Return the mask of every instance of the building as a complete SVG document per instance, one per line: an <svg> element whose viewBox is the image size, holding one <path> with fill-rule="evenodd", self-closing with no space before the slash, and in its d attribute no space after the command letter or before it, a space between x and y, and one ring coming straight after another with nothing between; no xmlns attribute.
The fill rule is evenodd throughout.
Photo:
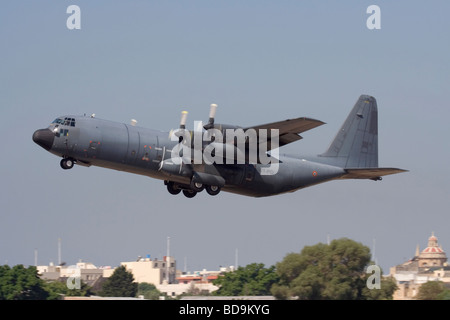
<svg viewBox="0 0 450 320"><path fill-rule="evenodd" d="M152 260L149 255L145 258L139 257L136 261L128 262L121 262L121 265L126 267L127 271L131 272L134 276L135 282L140 283L146 282L157 286L164 283L168 284L175 283L176 279L176 262L174 258L170 257L164 256L162 260L159 260L156 258Z"/></svg>
<svg viewBox="0 0 450 320"><path fill-rule="evenodd" d="M417 246L416 253L417 258L419 266L419 268L436 267L442 267L447 261L446 253L443 250L438 244L438 239L434 236L433 232L428 241L428 245L423 251L419 253L419 246Z"/></svg>
<svg viewBox="0 0 450 320"><path fill-rule="evenodd" d="M219 289L219 287L213 284L213 281L217 279L221 275L227 272L231 272L236 269L232 266L228 268L222 267L217 271L209 271L205 269L201 271L196 271L193 273L185 274L187 273L179 274L176 278L176 283L172 284L162 284L157 286L158 290L172 297L181 295L186 293L194 295L208 295L215 291Z"/></svg>
<svg viewBox="0 0 450 320"><path fill-rule="evenodd" d="M72 265L68 266L64 265L60 265L56 266L52 263L47 266L36 266L37 270L40 277L45 280L67 282L68 279L72 277L74 278L78 278L89 286L96 288L100 282L111 275L114 269L110 267L97 267L93 264L89 262L84 262L80 260L76 265Z"/></svg>
<svg viewBox="0 0 450 320"><path fill-rule="evenodd" d="M55 266L52 262L48 265L49 266L45 265L36 266L37 271L39 276L43 279L52 281L57 280L60 278L61 268L63 268L63 266Z"/></svg>
<svg viewBox="0 0 450 320"><path fill-rule="evenodd" d="M149 283L155 285L159 291L173 297L188 293L196 295L202 294L207 295L219 288L213 284L213 281L226 272L234 271L234 267L225 268L221 267L219 271L209 271L205 269L190 274L186 274L176 269L176 261L173 257L165 256L161 259L153 258L152 260L148 254L146 258L138 257L136 261L122 262L119 264L125 267L127 271L132 273L136 283ZM95 289L99 290L103 281L110 277L116 268L106 267L97 268L94 264L87 262L79 261L76 265L68 266L63 265L55 266L52 263L48 266L37 266L38 272L42 279L66 282L72 278L77 278Z"/></svg>
<svg viewBox="0 0 450 320"><path fill-rule="evenodd" d="M184 274L176 270L176 262L174 258L164 256L162 260L156 259L151 259L149 255L145 258L139 257L136 261L128 262L121 262L121 265L126 267L127 271L132 272L136 283L149 283L155 285L160 292L165 293L169 296L174 297L185 293L202 294L209 294L218 289L212 282L225 272L234 271L234 267L226 268L222 268L218 271L208 271L205 269L201 271L197 271L192 274Z"/></svg>
<svg viewBox="0 0 450 320"><path fill-rule="evenodd" d="M396 280L398 288L394 295L394 299L399 300L403 300L414 299L418 293L420 286L429 281L441 281L450 285L450 267L447 263L447 257L445 251L439 246L437 237L432 233L428 240L428 245L421 253L418 245L416 249L415 256L402 264L390 268L390 276L394 277Z"/></svg>
<svg viewBox="0 0 450 320"><path fill-rule="evenodd" d="M193 273L195 274L185 274L178 277L177 278L178 283L183 284L192 284L211 283L218 278L218 274L212 275L200 275Z"/></svg>

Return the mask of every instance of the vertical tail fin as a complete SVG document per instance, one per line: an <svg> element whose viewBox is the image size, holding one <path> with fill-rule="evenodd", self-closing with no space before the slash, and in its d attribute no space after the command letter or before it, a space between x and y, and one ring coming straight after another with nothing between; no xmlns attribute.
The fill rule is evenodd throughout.
<svg viewBox="0 0 450 320"><path fill-rule="evenodd" d="M377 103L375 98L367 95L361 95L342 126L326 152L318 156L321 157L330 157L333 163L344 168L374 168L378 167L378 120Z"/></svg>

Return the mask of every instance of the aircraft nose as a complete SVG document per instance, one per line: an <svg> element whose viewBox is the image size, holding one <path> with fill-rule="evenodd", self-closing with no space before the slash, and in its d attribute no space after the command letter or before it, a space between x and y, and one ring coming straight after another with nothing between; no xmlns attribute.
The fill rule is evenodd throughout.
<svg viewBox="0 0 450 320"><path fill-rule="evenodd" d="M47 150L50 150L53 144L54 138L54 133L49 129L40 129L35 131L32 138L34 142L42 147Z"/></svg>

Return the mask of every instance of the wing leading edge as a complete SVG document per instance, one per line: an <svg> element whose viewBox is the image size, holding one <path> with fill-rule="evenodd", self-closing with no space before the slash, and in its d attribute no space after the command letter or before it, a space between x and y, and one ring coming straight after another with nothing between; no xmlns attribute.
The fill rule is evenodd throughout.
<svg viewBox="0 0 450 320"><path fill-rule="evenodd" d="M304 132L325 124L324 122L314 119L303 117L300 118L292 119L259 125L246 128L243 130L251 129L255 129L259 137L259 129L279 129L279 147L283 146L301 139L300 133ZM269 141L269 147L271 144Z"/></svg>

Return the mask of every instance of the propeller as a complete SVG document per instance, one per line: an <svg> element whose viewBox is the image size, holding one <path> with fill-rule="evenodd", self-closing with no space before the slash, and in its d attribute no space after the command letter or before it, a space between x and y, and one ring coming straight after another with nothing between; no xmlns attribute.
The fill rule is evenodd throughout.
<svg viewBox="0 0 450 320"><path fill-rule="evenodd" d="M174 164L174 159L168 158L170 159L165 159L165 153L167 148L163 147L163 154L162 159L159 165L159 171L163 171L168 173L177 174L181 173L183 163L182 158L176 158ZM182 111L181 114L179 129L174 130L172 129L169 133L169 139L172 139L174 134L178 139L180 144L183 140L183 135L186 129L186 124L188 112L186 111ZM171 150L174 151L174 149Z"/></svg>
<svg viewBox="0 0 450 320"><path fill-rule="evenodd" d="M188 113L187 111L183 111L181 112L180 129L185 129L186 127L185 128Z"/></svg>
<svg viewBox="0 0 450 320"><path fill-rule="evenodd" d="M205 129L209 129L214 127L214 123L216 111L217 107L218 107L217 104L211 104L210 107L209 119L208 124L207 123L204 127Z"/></svg>
<svg viewBox="0 0 450 320"><path fill-rule="evenodd" d="M179 139L180 144L183 140L183 135L185 134L186 124L188 112L186 111L182 111L181 114L180 126Z"/></svg>
<svg viewBox="0 0 450 320"><path fill-rule="evenodd" d="M186 127L186 124L188 112L186 111L182 111L181 113L181 117L180 122L179 129L173 130L175 129L171 129L171 130L169 133L169 138L170 140L175 132L175 135L179 137L181 143L181 138L182 134L180 134L180 130L183 133Z"/></svg>

